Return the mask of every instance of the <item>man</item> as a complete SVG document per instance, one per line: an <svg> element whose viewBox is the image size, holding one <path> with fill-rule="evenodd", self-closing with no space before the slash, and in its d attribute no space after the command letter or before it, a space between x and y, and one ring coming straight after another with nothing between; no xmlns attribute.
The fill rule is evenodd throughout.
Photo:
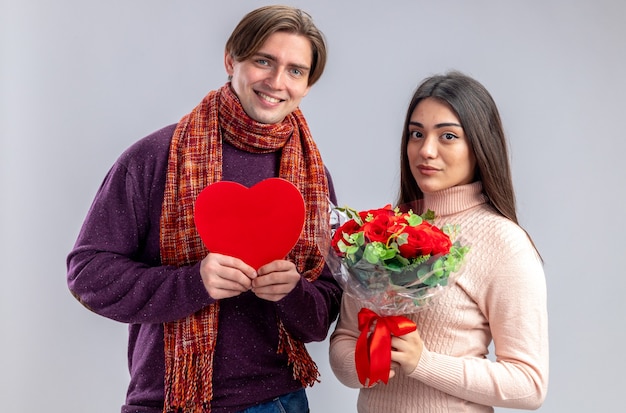
<svg viewBox="0 0 626 413"><path fill-rule="evenodd" d="M305 388L318 379L318 371L303 343L323 340L338 312L342 293L326 266L318 244L327 227L328 199L335 200L332 183L298 105L320 76L326 62L326 47L323 35L304 11L284 6L268 6L252 11L242 19L225 45L225 67L230 81L210 94L176 125L167 126L132 145L111 168L93 202L68 261L68 286L77 299L93 312L129 324L129 356L130 382L122 412L308 412ZM306 219L300 240L286 258L253 268L238 258L206 251L193 224L194 199L205 186L218 181L234 181L249 187L269 177L280 177L291 181L302 193L306 207Z"/></svg>

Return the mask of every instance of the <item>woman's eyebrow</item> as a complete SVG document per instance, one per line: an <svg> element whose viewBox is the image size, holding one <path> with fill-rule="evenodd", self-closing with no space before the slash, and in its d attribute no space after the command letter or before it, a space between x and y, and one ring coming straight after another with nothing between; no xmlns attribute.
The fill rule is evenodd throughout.
<svg viewBox="0 0 626 413"><path fill-rule="evenodd" d="M449 126L462 128L463 127L459 124L454 122L443 122L445 123L440 123L433 126L436 128L449 127L451 127ZM418 127L424 128L424 126L421 122L410 121L409 125L419 126Z"/></svg>

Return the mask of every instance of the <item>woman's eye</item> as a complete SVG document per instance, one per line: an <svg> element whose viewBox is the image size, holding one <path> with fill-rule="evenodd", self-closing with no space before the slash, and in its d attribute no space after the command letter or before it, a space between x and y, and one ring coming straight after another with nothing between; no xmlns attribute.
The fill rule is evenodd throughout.
<svg viewBox="0 0 626 413"><path fill-rule="evenodd" d="M421 132L417 131L410 131L410 138L421 138L423 136Z"/></svg>
<svg viewBox="0 0 626 413"><path fill-rule="evenodd" d="M452 140L457 138L457 136L451 133L444 133L442 137L446 140Z"/></svg>

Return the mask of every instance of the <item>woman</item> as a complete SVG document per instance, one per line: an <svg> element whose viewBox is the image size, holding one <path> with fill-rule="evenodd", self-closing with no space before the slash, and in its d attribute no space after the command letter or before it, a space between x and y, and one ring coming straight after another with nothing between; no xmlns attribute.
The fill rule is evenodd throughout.
<svg viewBox="0 0 626 413"><path fill-rule="evenodd" d="M471 248L454 284L430 306L417 313L408 315L418 326L415 332L392 338L390 381L365 388L359 383L354 360L355 345L359 334L357 315L362 305L348 295L344 295L339 321L331 337L330 362L336 377L348 387L361 388L357 404L359 412L493 412L494 406L536 410L545 400L548 380L548 335L545 281L541 258L529 236L518 224L506 142L498 110L488 91L477 81L461 73L452 72L428 78L418 87L407 110L401 145L401 186L397 205L413 204L421 214L428 209L436 211L435 225L454 224L460 227L462 242ZM492 339L496 357L487 357Z"/></svg>

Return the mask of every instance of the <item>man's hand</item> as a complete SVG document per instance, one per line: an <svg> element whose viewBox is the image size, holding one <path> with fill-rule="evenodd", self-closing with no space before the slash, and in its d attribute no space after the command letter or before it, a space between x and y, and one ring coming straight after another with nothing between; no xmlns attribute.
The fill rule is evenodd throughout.
<svg viewBox="0 0 626 413"><path fill-rule="evenodd" d="M202 261L200 267L200 272L203 283L209 295L215 299L222 299L236 296L251 289L253 280L258 276L253 268L237 258L210 252Z"/></svg>
<svg viewBox="0 0 626 413"><path fill-rule="evenodd" d="M263 299L270 301L278 301L292 291L300 280L301 276L298 272L294 263L284 260L276 260L259 268L257 277L252 280L252 290L254 294Z"/></svg>

